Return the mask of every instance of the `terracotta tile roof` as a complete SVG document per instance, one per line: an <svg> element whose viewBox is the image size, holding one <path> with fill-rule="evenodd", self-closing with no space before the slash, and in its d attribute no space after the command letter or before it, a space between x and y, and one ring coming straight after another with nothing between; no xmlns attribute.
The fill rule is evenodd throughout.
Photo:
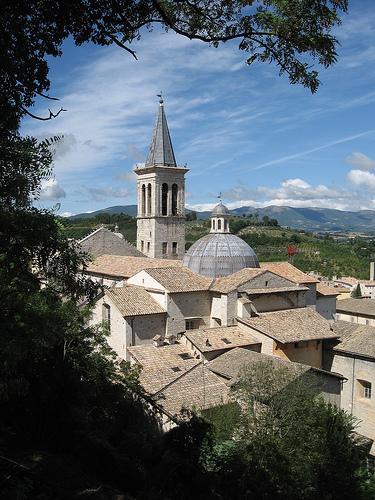
<svg viewBox="0 0 375 500"><path fill-rule="evenodd" d="M286 292L292 292L294 291L299 292L306 291L310 290L306 287L298 286L292 286L290 287L275 287L273 288L271 287L247 289L246 292L248 295L261 294L277 293Z"/></svg>
<svg viewBox="0 0 375 500"><path fill-rule="evenodd" d="M136 286L125 286L121 288L112 288L108 290L105 290L105 295L109 297L116 305L123 316L136 316L166 313L166 312L151 296L144 288Z"/></svg>
<svg viewBox="0 0 375 500"><path fill-rule="evenodd" d="M349 314L363 315L371 317L375 317L375 299L359 298L347 298L338 301L336 307L336 311Z"/></svg>
<svg viewBox="0 0 375 500"><path fill-rule="evenodd" d="M320 282L317 285L317 294L323 296L338 296L340 293L341 292L337 289L333 287L328 286Z"/></svg>
<svg viewBox="0 0 375 500"><path fill-rule="evenodd" d="M214 360L208 363L209 369L215 373L227 379L230 386L238 380L242 370L246 367L261 362L271 362L276 367L284 366L297 376L309 372L315 372L337 378L344 379L341 375L323 370L299 363L289 361L278 357L257 352L242 348L235 348L214 359Z"/></svg>
<svg viewBox="0 0 375 500"><path fill-rule="evenodd" d="M308 275L304 273L288 262L264 262L260 264L261 269L270 271L298 284L313 283L317 283L319 280L315 277Z"/></svg>
<svg viewBox="0 0 375 500"><path fill-rule="evenodd" d="M140 382L146 392L152 395L159 391L179 377L188 370L197 365L200 361L194 357L186 346L176 343L177 344L167 345L157 347L153 345L144 345L128 347L127 350L135 360L142 368L140 375Z"/></svg>
<svg viewBox="0 0 375 500"><path fill-rule="evenodd" d="M340 337L339 342L333 349L336 351L341 351L373 358L375 359L375 327L367 325L359 325L343 321L339 321L333 324L333 329Z"/></svg>
<svg viewBox="0 0 375 500"><path fill-rule="evenodd" d="M123 256L113 255L101 255L91 262L85 271L89 273L121 278L128 278L138 272L147 268L181 267L183 261L167 259L153 259L146 257Z"/></svg>
<svg viewBox="0 0 375 500"><path fill-rule="evenodd" d="M161 406L171 415L178 415L183 408L194 409L203 409L227 403L229 398L229 388L225 383L208 368L206 364L201 363L181 376L155 396L157 403Z"/></svg>
<svg viewBox="0 0 375 500"><path fill-rule="evenodd" d="M156 267L152 269L145 269L146 272L171 293L201 291L208 290L212 281L212 279L198 274L185 267L171 268L166 267L164 268L158 268Z"/></svg>
<svg viewBox="0 0 375 500"><path fill-rule="evenodd" d="M239 286L243 285L255 277L262 274L266 271L258 268L245 268L230 275L223 277L217 278L212 285L210 289L213 291L217 291L223 293L228 293L232 291L237 289Z"/></svg>
<svg viewBox="0 0 375 500"><path fill-rule="evenodd" d="M243 319L238 318L239 321L259 331L281 343L289 343L307 340L316 340L333 338L337 338L338 335L331 331L329 322L314 310L308 307L285 310L264 313L260 313L258 317Z"/></svg>
<svg viewBox="0 0 375 500"><path fill-rule="evenodd" d="M238 346L261 344L260 342L253 337L250 332L248 332L244 329L238 326L229 326L227 327L221 327L202 329L187 330L183 335L201 352L207 352L225 349L232 349Z"/></svg>

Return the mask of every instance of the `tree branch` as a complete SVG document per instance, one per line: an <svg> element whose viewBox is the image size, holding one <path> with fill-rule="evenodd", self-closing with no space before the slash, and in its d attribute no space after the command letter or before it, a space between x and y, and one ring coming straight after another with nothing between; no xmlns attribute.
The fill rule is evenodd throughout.
<svg viewBox="0 0 375 500"><path fill-rule="evenodd" d="M137 61L138 59L135 51L126 46L114 36L114 35L107 32L106 35L117 45L121 48L125 50L131 54Z"/></svg>
<svg viewBox="0 0 375 500"><path fill-rule="evenodd" d="M22 111L32 118L42 121L47 121L57 117L61 112L67 111L66 109L60 108L60 109L57 113L53 113L49 108L49 116L47 117L40 117L30 112L25 108L22 105L21 107Z"/></svg>

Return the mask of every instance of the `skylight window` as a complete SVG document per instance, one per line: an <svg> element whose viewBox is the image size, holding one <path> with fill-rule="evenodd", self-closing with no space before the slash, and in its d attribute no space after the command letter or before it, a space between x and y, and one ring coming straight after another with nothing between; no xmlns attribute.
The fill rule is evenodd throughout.
<svg viewBox="0 0 375 500"><path fill-rule="evenodd" d="M229 339L225 338L220 339L226 344L231 344L232 343Z"/></svg>

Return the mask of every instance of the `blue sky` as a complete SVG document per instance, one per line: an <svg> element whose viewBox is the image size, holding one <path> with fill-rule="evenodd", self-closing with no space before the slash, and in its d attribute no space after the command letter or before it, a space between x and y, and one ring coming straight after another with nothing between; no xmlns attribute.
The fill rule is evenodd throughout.
<svg viewBox="0 0 375 500"><path fill-rule="evenodd" d="M65 139L55 150L55 176L44 185L40 205L48 207L61 202L60 214L84 212L115 205L136 203L134 164L144 162L157 111L157 95L162 89L165 99L165 106L177 162L191 169L186 178L188 208L205 209L214 206L219 191L229 207L276 205L322 207L354 210L375 208L375 5L372 0L352 0L349 13L336 31L341 44L338 64L320 73L321 86L315 96L302 86L290 85L286 76L279 77L276 66L258 63L249 67L245 64L246 56L233 43L211 48L198 41L190 41L171 33L151 32L132 45L139 58L138 62L119 47L74 46L69 40L65 45L63 56L50 61L51 95L59 97L66 112L50 122L24 121L23 132L41 137L63 134ZM50 102L38 102L33 111L45 115Z"/></svg>

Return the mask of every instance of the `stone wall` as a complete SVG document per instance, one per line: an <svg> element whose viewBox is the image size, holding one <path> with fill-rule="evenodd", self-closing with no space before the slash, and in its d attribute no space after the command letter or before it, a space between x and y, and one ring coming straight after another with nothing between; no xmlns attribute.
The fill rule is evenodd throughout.
<svg viewBox="0 0 375 500"><path fill-rule="evenodd" d="M348 379L343 384L341 399L341 407L358 419L358 423L357 432L375 441L375 360L368 359L347 355L333 351L328 351L325 356L326 362L326 369L339 373ZM372 383L372 397L368 399L363 397L363 386L360 381L366 381ZM375 445L372 445L371 454L375 456Z"/></svg>

